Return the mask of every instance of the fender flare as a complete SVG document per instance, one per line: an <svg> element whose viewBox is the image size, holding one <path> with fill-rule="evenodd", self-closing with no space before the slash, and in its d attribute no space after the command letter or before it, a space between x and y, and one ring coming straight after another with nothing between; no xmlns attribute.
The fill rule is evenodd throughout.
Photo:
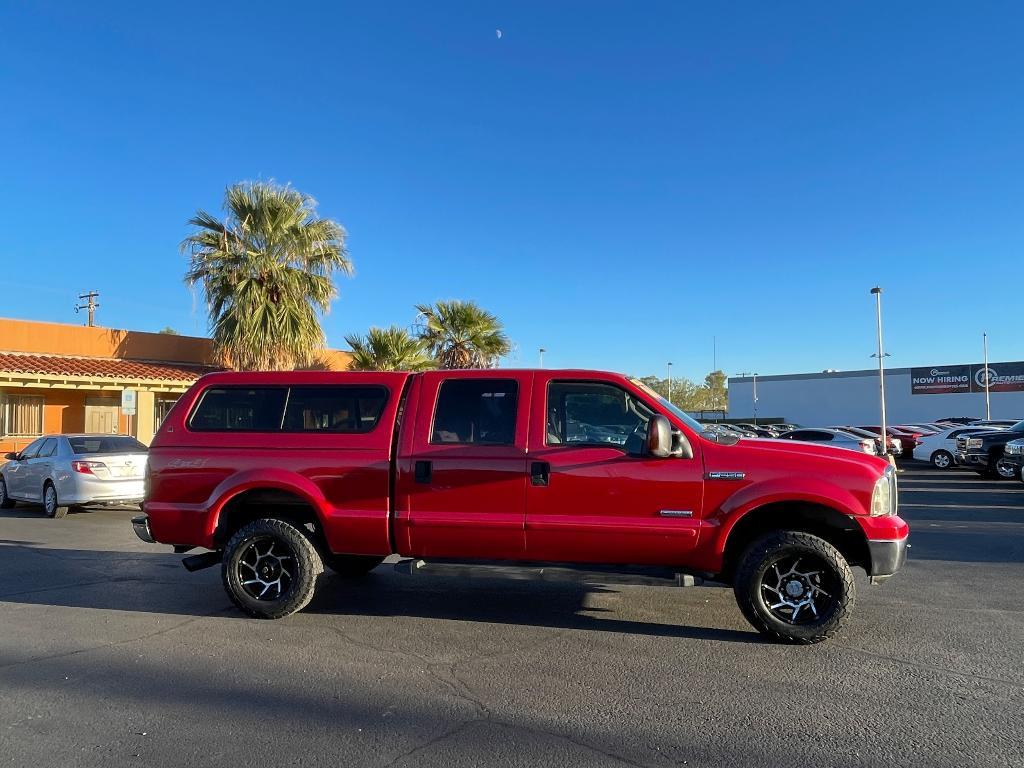
<svg viewBox="0 0 1024 768"><path fill-rule="evenodd" d="M723 555L730 535L737 524L757 509L774 503L807 503L830 509L846 517L857 517L866 514L861 503L850 491L830 481L818 478L802 478L798 488L794 488L793 480L780 478L757 482L745 487L728 498L720 508L720 523L714 546L717 555Z"/></svg>
<svg viewBox="0 0 1024 768"><path fill-rule="evenodd" d="M313 510L322 525L327 515L328 505L327 499L317 485L309 479L296 473L281 469L263 469L244 470L225 478L212 492L207 507L208 511L206 536L208 540L212 541L219 526L221 515L224 509L231 501L247 491L258 489L272 489L290 493L304 500Z"/></svg>

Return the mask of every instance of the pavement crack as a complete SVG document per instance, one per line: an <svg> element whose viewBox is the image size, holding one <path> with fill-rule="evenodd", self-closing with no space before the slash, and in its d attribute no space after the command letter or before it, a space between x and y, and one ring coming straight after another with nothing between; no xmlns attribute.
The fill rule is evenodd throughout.
<svg viewBox="0 0 1024 768"><path fill-rule="evenodd" d="M64 652L33 657L13 662L0 664L0 669L5 669L33 664L38 662L66 658L99 650L127 645L161 636L173 632L201 619L212 617L231 610L226 608L212 613L190 617L169 627L139 636L103 643L96 645Z"/></svg>
<svg viewBox="0 0 1024 768"><path fill-rule="evenodd" d="M919 662L875 652L860 648L836 644L834 647L872 658L891 662L907 666L943 674L952 677L967 678L999 684L1018 689L1024 689L1024 682L976 674L971 672L956 670L924 662Z"/></svg>

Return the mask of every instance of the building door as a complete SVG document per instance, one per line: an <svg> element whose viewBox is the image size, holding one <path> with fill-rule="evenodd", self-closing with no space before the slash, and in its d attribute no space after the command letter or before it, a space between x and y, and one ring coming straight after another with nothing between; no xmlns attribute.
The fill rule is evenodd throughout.
<svg viewBox="0 0 1024 768"><path fill-rule="evenodd" d="M87 398L85 408L85 431L89 433L114 434L118 433L120 408L117 400L110 398Z"/></svg>

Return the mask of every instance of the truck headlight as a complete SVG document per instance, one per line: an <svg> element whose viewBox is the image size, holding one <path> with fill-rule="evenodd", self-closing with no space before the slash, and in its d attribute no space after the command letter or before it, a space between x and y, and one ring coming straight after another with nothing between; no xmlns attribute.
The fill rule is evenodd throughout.
<svg viewBox="0 0 1024 768"><path fill-rule="evenodd" d="M969 438L966 443L967 448L981 448L983 444L983 440L979 438Z"/></svg>
<svg viewBox="0 0 1024 768"><path fill-rule="evenodd" d="M876 481L872 493L870 515L877 516L894 515L897 510L897 490L895 474L891 467Z"/></svg>
<svg viewBox="0 0 1024 768"><path fill-rule="evenodd" d="M1005 453L1011 455L1024 454L1024 443L1011 442L1006 445L1005 449Z"/></svg>

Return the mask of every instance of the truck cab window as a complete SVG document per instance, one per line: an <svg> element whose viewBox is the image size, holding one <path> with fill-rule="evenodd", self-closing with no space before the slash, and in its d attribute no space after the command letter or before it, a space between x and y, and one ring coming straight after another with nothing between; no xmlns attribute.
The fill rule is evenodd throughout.
<svg viewBox="0 0 1024 768"><path fill-rule="evenodd" d="M647 431L647 424L652 414L646 406L624 390L613 385L581 382L551 382L548 387L547 412L547 445L589 445L621 447L631 453L640 451Z"/></svg>
<svg viewBox="0 0 1024 768"><path fill-rule="evenodd" d="M436 405L430 442L436 444L469 444L512 445L514 441L518 397L517 382L503 379L464 379L446 381L441 384Z"/></svg>

